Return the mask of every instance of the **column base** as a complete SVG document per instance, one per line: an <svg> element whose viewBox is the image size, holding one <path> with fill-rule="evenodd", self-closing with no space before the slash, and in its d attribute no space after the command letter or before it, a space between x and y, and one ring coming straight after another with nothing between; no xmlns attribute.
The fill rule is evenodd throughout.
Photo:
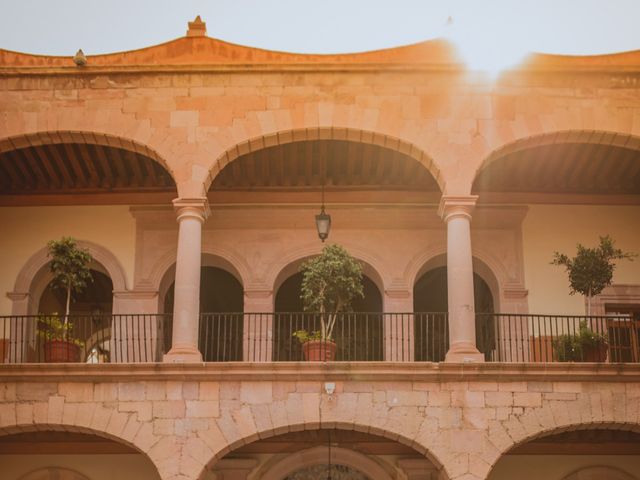
<svg viewBox="0 0 640 480"><path fill-rule="evenodd" d="M163 362L168 363L203 363L203 358L201 352L196 348L185 346L178 346L172 347L169 352L163 356Z"/></svg>
<svg viewBox="0 0 640 480"><path fill-rule="evenodd" d="M467 343L457 343L451 346L445 357L445 362L450 363L481 363L485 361L484 354L478 351L474 344Z"/></svg>

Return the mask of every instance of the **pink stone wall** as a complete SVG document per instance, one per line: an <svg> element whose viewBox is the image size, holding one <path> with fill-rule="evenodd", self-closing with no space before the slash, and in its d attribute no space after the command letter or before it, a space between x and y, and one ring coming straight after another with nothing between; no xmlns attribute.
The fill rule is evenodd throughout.
<svg viewBox="0 0 640 480"><path fill-rule="evenodd" d="M50 428L95 433L135 447L150 458L163 480L195 480L227 452L256 440L301 429L336 428L368 432L407 444L429 459L444 479L486 479L493 466L510 448L540 435L574 428L605 427L640 430L640 387L637 378L640 372L637 366L601 367L596 379L589 369L563 365L539 367L478 366L394 367L392 375L366 365L330 368L296 364L277 369L255 366L241 367L119 366L107 365L97 368L82 366L19 366L4 370L0 392L0 431L4 434ZM329 396L324 392L324 381L335 381L336 392ZM59 377L67 369L66 380Z"/></svg>

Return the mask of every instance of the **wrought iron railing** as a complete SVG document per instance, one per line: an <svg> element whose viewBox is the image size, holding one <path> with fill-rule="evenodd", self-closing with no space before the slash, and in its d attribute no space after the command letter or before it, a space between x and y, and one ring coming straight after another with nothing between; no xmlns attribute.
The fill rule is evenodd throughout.
<svg viewBox="0 0 640 480"><path fill-rule="evenodd" d="M338 313L331 343L335 343L334 361L443 361L448 347L448 329L446 313ZM200 349L205 361L244 361L257 362L280 361L300 361L305 359L305 346L294 336L295 332L304 330L311 334L322 330L322 318L321 314L291 312L281 313L202 313L200 320Z"/></svg>
<svg viewBox="0 0 640 480"><path fill-rule="evenodd" d="M66 324L61 316L48 315L0 317L0 363L18 363L68 361L87 363L111 363L159 362L171 346L172 315L152 314L132 314L128 315L71 315ZM624 316L574 316L486 313L478 313L476 317L476 344L488 362L556 362L561 361L640 362L640 321ZM356 312L338 314L331 342L325 340L313 359L341 361L443 361L449 345L448 319L446 313L367 313ZM199 347L206 362L257 362L304 361L309 355L309 345L305 346L292 334L303 329L311 333L321 330L322 318L319 314L305 313L205 313L200 315ZM327 347L336 351L327 353Z"/></svg>
<svg viewBox="0 0 640 480"><path fill-rule="evenodd" d="M101 363L152 362L161 361L165 351L164 330L170 315L154 314L106 314L104 315L71 315L67 317L55 315L9 316L0 317L0 363L76 362L83 363Z"/></svg>
<svg viewBox="0 0 640 480"><path fill-rule="evenodd" d="M613 362L640 362L640 322L627 316L578 316L556 315L482 313L476 315L477 334L477 345L488 361L503 362L566 362L570 361Z"/></svg>

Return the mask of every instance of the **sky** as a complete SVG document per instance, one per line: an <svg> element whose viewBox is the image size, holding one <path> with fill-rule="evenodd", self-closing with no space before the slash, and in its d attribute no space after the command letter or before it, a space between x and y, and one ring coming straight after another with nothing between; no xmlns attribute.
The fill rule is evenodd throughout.
<svg viewBox="0 0 640 480"><path fill-rule="evenodd" d="M22 52L55 55L73 55L79 47L88 55L135 49L161 43L184 35L189 21L199 14L207 24L208 35L233 43L268 49L304 53L347 53L393 47L441 37L453 39L471 57L492 56L515 57L529 51L580 55L609 53L640 49L640 0L314 0L0 0L3 6L0 18L0 48Z"/></svg>

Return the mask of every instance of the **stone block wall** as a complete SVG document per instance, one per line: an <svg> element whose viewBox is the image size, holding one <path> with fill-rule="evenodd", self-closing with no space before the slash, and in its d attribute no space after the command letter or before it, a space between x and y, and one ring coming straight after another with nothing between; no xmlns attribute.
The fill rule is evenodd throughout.
<svg viewBox="0 0 640 480"><path fill-rule="evenodd" d="M396 366L378 370L375 365L352 364L327 366L303 364L275 367L253 364L221 367L208 365L3 366L0 375L0 430L4 434L51 429L93 433L132 446L149 457L163 480L204 479L220 459L240 446L287 432L331 428L367 432L408 445L429 460L445 480L485 480L496 463L512 447L541 435L571 429L607 427L640 431L640 385L636 378L640 372L638 366L599 366L598 371L563 365L531 366L472 365ZM336 383L334 394L325 393L325 380Z"/></svg>

